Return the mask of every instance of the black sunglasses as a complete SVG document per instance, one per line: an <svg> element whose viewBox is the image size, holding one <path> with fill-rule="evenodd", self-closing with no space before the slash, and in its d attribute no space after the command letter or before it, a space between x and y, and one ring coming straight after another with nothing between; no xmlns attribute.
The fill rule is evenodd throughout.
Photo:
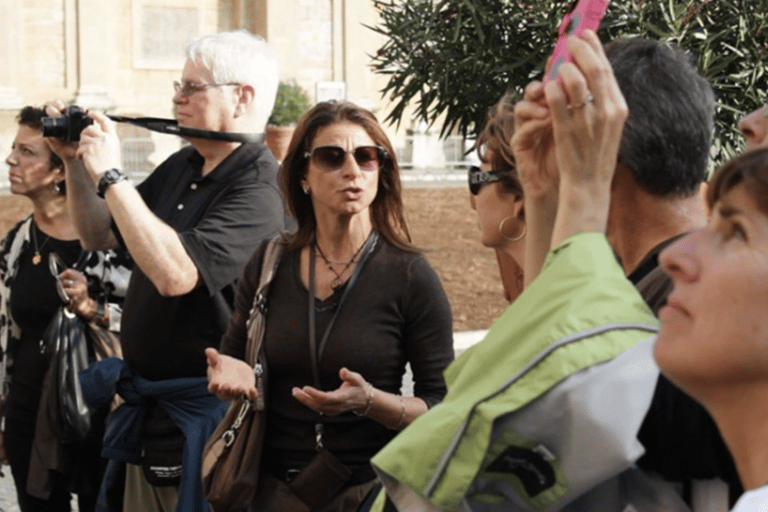
<svg viewBox="0 0 768 512"><path fill-rule="evenodd" d="M486 184L503 180L506 174L504 171L492 170L486 171L477 166L470 166L468 170L468 181L469 189L472 195L477 195L483 186Z"/></svg>
<svg viewBox="0 0 768 512"><path fill-rule="evenodd" d="M338 146L319 146L310 151L304 153L305 158L311 159L317 165L332 170L336 170L342 167L346 158L348 151ZM383 147L377 146L359 146L351 152L357 164L361 170L368 171L378 171L384 163L387 156L387 152Z"/></svg>

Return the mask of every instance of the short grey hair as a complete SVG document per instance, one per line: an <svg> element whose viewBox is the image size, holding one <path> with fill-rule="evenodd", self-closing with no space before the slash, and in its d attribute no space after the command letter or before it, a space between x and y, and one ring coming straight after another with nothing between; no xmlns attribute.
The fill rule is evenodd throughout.
<svg viewBox="0 0 768 512"><path fill-rule="evenodd" d="M629 109L629 114L624 127L618 158L630 169L637 182L643 189L657 197L671 199L691 196L698 192L700 184L707 179L709 153L714 131L715 98L712 86L696 67L691 53L679 47L650 39L613 41L604 48Z"/></svg>
<svg viewBox="0 0 768 512"><path fill-rule="evenodd" d="M273 108L279 80L277 58L272 48L264 39L245 30L238 30L202 36L192 41L187 48L187 58L191 61L204 66L211 71L215 83L236 83L253 86L255 93L256 119L260 128L264 127Z"/></svg>

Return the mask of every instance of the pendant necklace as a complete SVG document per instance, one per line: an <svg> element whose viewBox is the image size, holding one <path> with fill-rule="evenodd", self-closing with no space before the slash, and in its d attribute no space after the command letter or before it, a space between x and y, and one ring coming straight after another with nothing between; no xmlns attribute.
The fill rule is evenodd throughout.
<svg viewBox="0 0 768 512"><path fill-rule="evenodd" d="M38 265L42 260L40 252L50 239L52 236L48 235L43 243L39 247L37 240L37 234L38 229L35 223L33 221L31 232L32 230L32 235L34 247L34 253L31 259L32 265Z"/></svg>
<svg viewBox="0 0 768 512"><path fill-rule="evenodd" d="M317 242L315 240L315 246L320 256L323 260L327 267L336 277L331 283L331 287L334 291L334 292L344 284L343 274L355 263L365 243L362 244L349 261L337 261L331 260L325 255ZM344 267L339 273L333 266L334 264L339 265L344 265Z"/></svg>

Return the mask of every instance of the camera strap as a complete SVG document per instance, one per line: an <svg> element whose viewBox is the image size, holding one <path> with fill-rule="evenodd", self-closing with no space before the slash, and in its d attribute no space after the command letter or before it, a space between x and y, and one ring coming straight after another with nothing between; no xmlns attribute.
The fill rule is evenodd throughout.
<svg viewBox="0 0 768 512"><path fill-rule="evenodd" d="M148 117L133 118L121 116L109 115L107 116L115 122L132 124L152 131L176 135L185 137L235 142L263 142L265 137L264 133L246 133L222 132L178 126L177 120Z"/></svg>

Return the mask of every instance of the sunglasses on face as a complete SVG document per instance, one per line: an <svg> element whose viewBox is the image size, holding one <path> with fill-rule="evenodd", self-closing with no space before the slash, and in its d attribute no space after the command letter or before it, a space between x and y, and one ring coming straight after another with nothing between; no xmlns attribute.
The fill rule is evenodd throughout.
<svg viewBox="0 0 768 512"><path fill-rule="evenodd" d="M315 165L331 170L335 170L341 168L345 162L348 151L338 146L321 146L315 148L311 151L305 153L305 157L312 160ZM387 152L383 147L377 146L359 146L350 152L360 169L366 171L376 171L380 169L384 162L387 156Z"/></svg>
<svg viewBox="0 0 768 512"><path fill-rule="evenodd" d="M472 195L477 195L483 186L486 184L504 180L505 171L492 170L486 171L477 166L471 166L468 170L468 181L469 189Z"/></svg>

